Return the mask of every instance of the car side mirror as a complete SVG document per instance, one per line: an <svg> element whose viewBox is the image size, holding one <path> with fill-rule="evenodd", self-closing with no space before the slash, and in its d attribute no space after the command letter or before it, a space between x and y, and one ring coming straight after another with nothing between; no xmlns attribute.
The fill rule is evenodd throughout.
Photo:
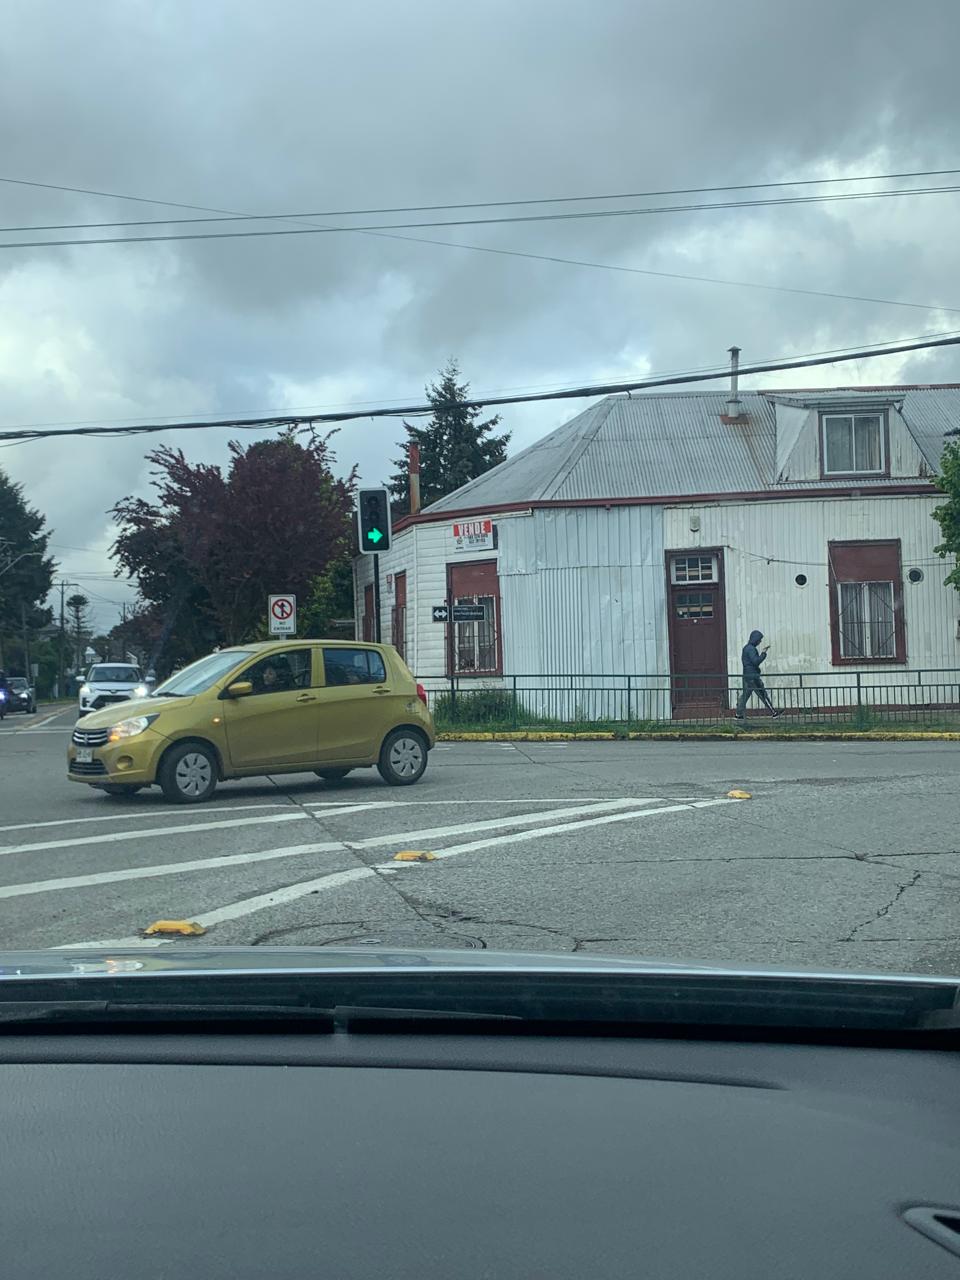
<svg viewBox="0 0 960 1280"><path fill-rule="evenodd" d="M239 698L251 695L253 692L253 684L249 681L238 681L229 685L224 692L224 696L228 698Z"/></svg>

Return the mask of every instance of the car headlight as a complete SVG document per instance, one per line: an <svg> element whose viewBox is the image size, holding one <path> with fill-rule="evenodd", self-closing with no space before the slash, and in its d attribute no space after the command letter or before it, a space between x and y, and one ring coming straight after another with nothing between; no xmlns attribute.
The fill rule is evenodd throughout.
<svg viewBox="0 0 960 1280"><path fill-rule="evenodd" d="M85 683L80 688L79 692L81 696L88 696L92 691L90 686Z"/></svg>
<svg viewBox="0 0 960 1280"><path fill-rule="evenodd" d="M156 719L157 715L131 717L122 721L111 727L108 732L108 740L114 743L134 737L145 731L150 724Z"/></svg>
<svg viewBox="0 0 960 1280"><path fill-rule="evenodd" d="M147 686L144 684L138 684L133 691L136 697L143 697L147 696L148 692Z"/></svg>

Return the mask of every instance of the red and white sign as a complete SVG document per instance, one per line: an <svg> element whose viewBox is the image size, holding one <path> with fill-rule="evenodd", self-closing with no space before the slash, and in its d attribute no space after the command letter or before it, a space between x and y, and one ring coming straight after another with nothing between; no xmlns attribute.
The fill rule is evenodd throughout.
<svg viewBox="0 0 960 1280"><path fill-rule="evenodd" d="M490 518L477 520L454 523L452 527L455 553L494 550L493 522Z"/></svg>
<svg viewBox="0 0 960 1280"><path fill-rule="evenodd" d="M268 611L269 631L272 636L296 635L296 596L292 594L275 594L268 597Z"/></svg>

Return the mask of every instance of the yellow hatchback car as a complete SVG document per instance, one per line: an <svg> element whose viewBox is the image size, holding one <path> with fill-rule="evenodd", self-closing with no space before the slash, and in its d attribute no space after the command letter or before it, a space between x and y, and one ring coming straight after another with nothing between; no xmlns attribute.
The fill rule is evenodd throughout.
<svg viewBox="0 0 960 1280"><path fill-rule="evenodd" d="M337 781L356 768L376 766L385 782L398 786L416 783L423 773L436 735L424 692L393 647L361 643L290 639L230 648L212 653L176 673L149 695L87 715L74 729L68 751L68 779L120 796L157 783L168 800L187 804L210 799L219 781L270 774L313 772L327 781Z"/></svg>

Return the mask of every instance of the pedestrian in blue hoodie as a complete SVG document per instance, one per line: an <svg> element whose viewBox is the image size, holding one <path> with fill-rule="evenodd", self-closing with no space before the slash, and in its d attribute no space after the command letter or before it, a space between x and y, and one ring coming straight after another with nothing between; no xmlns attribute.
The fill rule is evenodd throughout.
<svg viewBox="0 0 960 1280"><path fill-rule="evenodd" d="M756 693L759 699L769 710L772 716L776 718L781 714L773 706L761 677L761 667L767 655L768 645L759 651L757 646L763 638L763 633L756 629L750 633L748 642L742 651L743 688L737 702L735 717L743 721L746 706L752 694Z"/></svg>

